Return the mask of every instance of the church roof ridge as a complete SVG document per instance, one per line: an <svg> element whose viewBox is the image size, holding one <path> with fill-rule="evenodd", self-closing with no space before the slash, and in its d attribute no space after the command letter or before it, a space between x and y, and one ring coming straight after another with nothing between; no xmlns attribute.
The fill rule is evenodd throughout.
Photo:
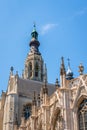
<svg viewBox="0 0 87 130"><path fill-rule="evenodd" d="M31 82L36 83L43 84L45 82L38 81L36 80L24 79L20 77L19 76L19 80L27 81L33 83ZM47 83L47 85L50 85L55 86L55 84L51 83Z"/></svg>

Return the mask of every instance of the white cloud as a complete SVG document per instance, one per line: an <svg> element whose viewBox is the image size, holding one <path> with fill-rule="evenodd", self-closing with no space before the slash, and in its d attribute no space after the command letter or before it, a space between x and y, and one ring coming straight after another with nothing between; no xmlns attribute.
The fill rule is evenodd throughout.
<svg viewBox="0 0 87 130"><path fill-rule="evenodd" d="M45 35L43 34L45 34L52 29L58 26L58 24L54 24L50 23L48 24L47 24L43 26L42 26L41 30L41 34Z"/></svg>
<svg viewBox="0 0 87 130"><path fill-rule="evenodd" d="M69 19L72 19L78 16L81 16L85 14L86 12L87 14L87 8L83 8L83 9L76 12L74 12L76 13L72 15Z"/></svg>

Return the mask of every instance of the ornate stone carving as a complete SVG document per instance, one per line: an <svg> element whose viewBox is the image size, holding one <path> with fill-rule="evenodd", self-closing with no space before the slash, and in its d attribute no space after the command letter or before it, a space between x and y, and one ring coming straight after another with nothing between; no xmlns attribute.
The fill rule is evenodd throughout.
<svg viewBox="0 0 87 130"><path fill-rule="evenodd" d="M73 87L77 87L82 85L82 80L81 79L77 79L75 80L71 82L70 82L69 86L70 88Z"/></svg>
<svg viewBox="0 0 87 130"><path fill-rule="evenodd" d="M84 67L81 63L79 66L79 71L80 75L82 75L84 70Z"/></svg>
<svg viewBox="0 0 87 130"><path fill-rule="evenodd" d="M82 94L86 92L85 87L83 85L80 90L80 93L78 94Z"/></svg>
<svg viewBox="0 0 87 130"><path fill-rule="evenodd" d="M85 75L81 78L84 80L86 80L87 75Z"/></svg>
<svg viewBox="0 0 87 130"><path fill-rule="evenodd" d="M63 125L64 127L63 122L63 118L61 114L59 116L58 114L55 125L55 130L63 130Z"/></svg>
<svg viewBox="0 0 87 130"><path fill-rule="evenodd" d="M85 83L87 87L87 79L85 82Z"/></svg>

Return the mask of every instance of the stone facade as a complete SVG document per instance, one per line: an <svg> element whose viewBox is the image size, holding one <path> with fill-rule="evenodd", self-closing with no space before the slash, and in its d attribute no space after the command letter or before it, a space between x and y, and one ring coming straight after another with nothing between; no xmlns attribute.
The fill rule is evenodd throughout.
<svg viewBox="0 0 87 130"><path fill-rule="evenodd" d="M18 72L15 74L13 74L13 67L11 67L10 74L7 91L2 93L0 100L0 130L87 130L87 75L83 73L84 68L81 64L79 67L80 76L76 78L73 78L73 74L70 67L70 62L68 65L68 69L66 73L64 62L64 58L62 57L61 61L60 72L60 85L57 78L55 84L49 84L47 81L47 69L40 52L39 51L39 46L40 44L38 40L38 34L34 26L34 29L31 34L32 38L29 45L30 45L30 51L25 62L25 68L21 78L20 76L19 78Z"/></svg>
<svg viewBox="0 0 87 130"><path fill-rule="evenodd" d="M6 93L2 91L2 94L0 100L0 130L3 130L3 119L4 111L4 107L5 103Z"/></svg>
<svg viewBox="0 0 87 130"><path fill-rule="evenodd" d="M81 125L79 120L79 116L78 112L79 112L80 105L85 99L84 106L85 106L82 112L87 112L87 83L86 85L87 79L87 75L80 75L78 78L70 80L70 81L65 80L65 87L64 85L59 87L57 85L55 91L51 96L48 96L48 89L46 85L46 83L43 87L42 101L39 107L35 96L34 100L35 104L32 104L32 112L30 117L28 118L30 119L25 120L23 116L21 119L21 124L19 127L15 126L17 128L14 130L85 130L87 129L86 124L87 120L87 114L85 114L85 118L83 125L84 123L84 129L81 129Z"/></svg>

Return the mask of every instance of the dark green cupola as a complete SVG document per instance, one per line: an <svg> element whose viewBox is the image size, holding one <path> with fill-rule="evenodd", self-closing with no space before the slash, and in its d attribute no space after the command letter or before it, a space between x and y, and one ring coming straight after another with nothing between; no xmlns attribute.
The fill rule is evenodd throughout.
<svg viewBox="0 0 87 130"><path fill-rule="evenodd" d="M32 38L36 39L37 41L38 39L38 34L36 30L36 25L34 24L32 33L31 34Z"/></svg>
<svg viewBox="0 0 87 130"><path fill-rule="evenodd" d="M30 48L30 53L35 53L40 54L39 49L40 44L38 40L38 33L37 33L35 24L34 24L32 33L31 34L31 40L29 44Z"/></svg>

